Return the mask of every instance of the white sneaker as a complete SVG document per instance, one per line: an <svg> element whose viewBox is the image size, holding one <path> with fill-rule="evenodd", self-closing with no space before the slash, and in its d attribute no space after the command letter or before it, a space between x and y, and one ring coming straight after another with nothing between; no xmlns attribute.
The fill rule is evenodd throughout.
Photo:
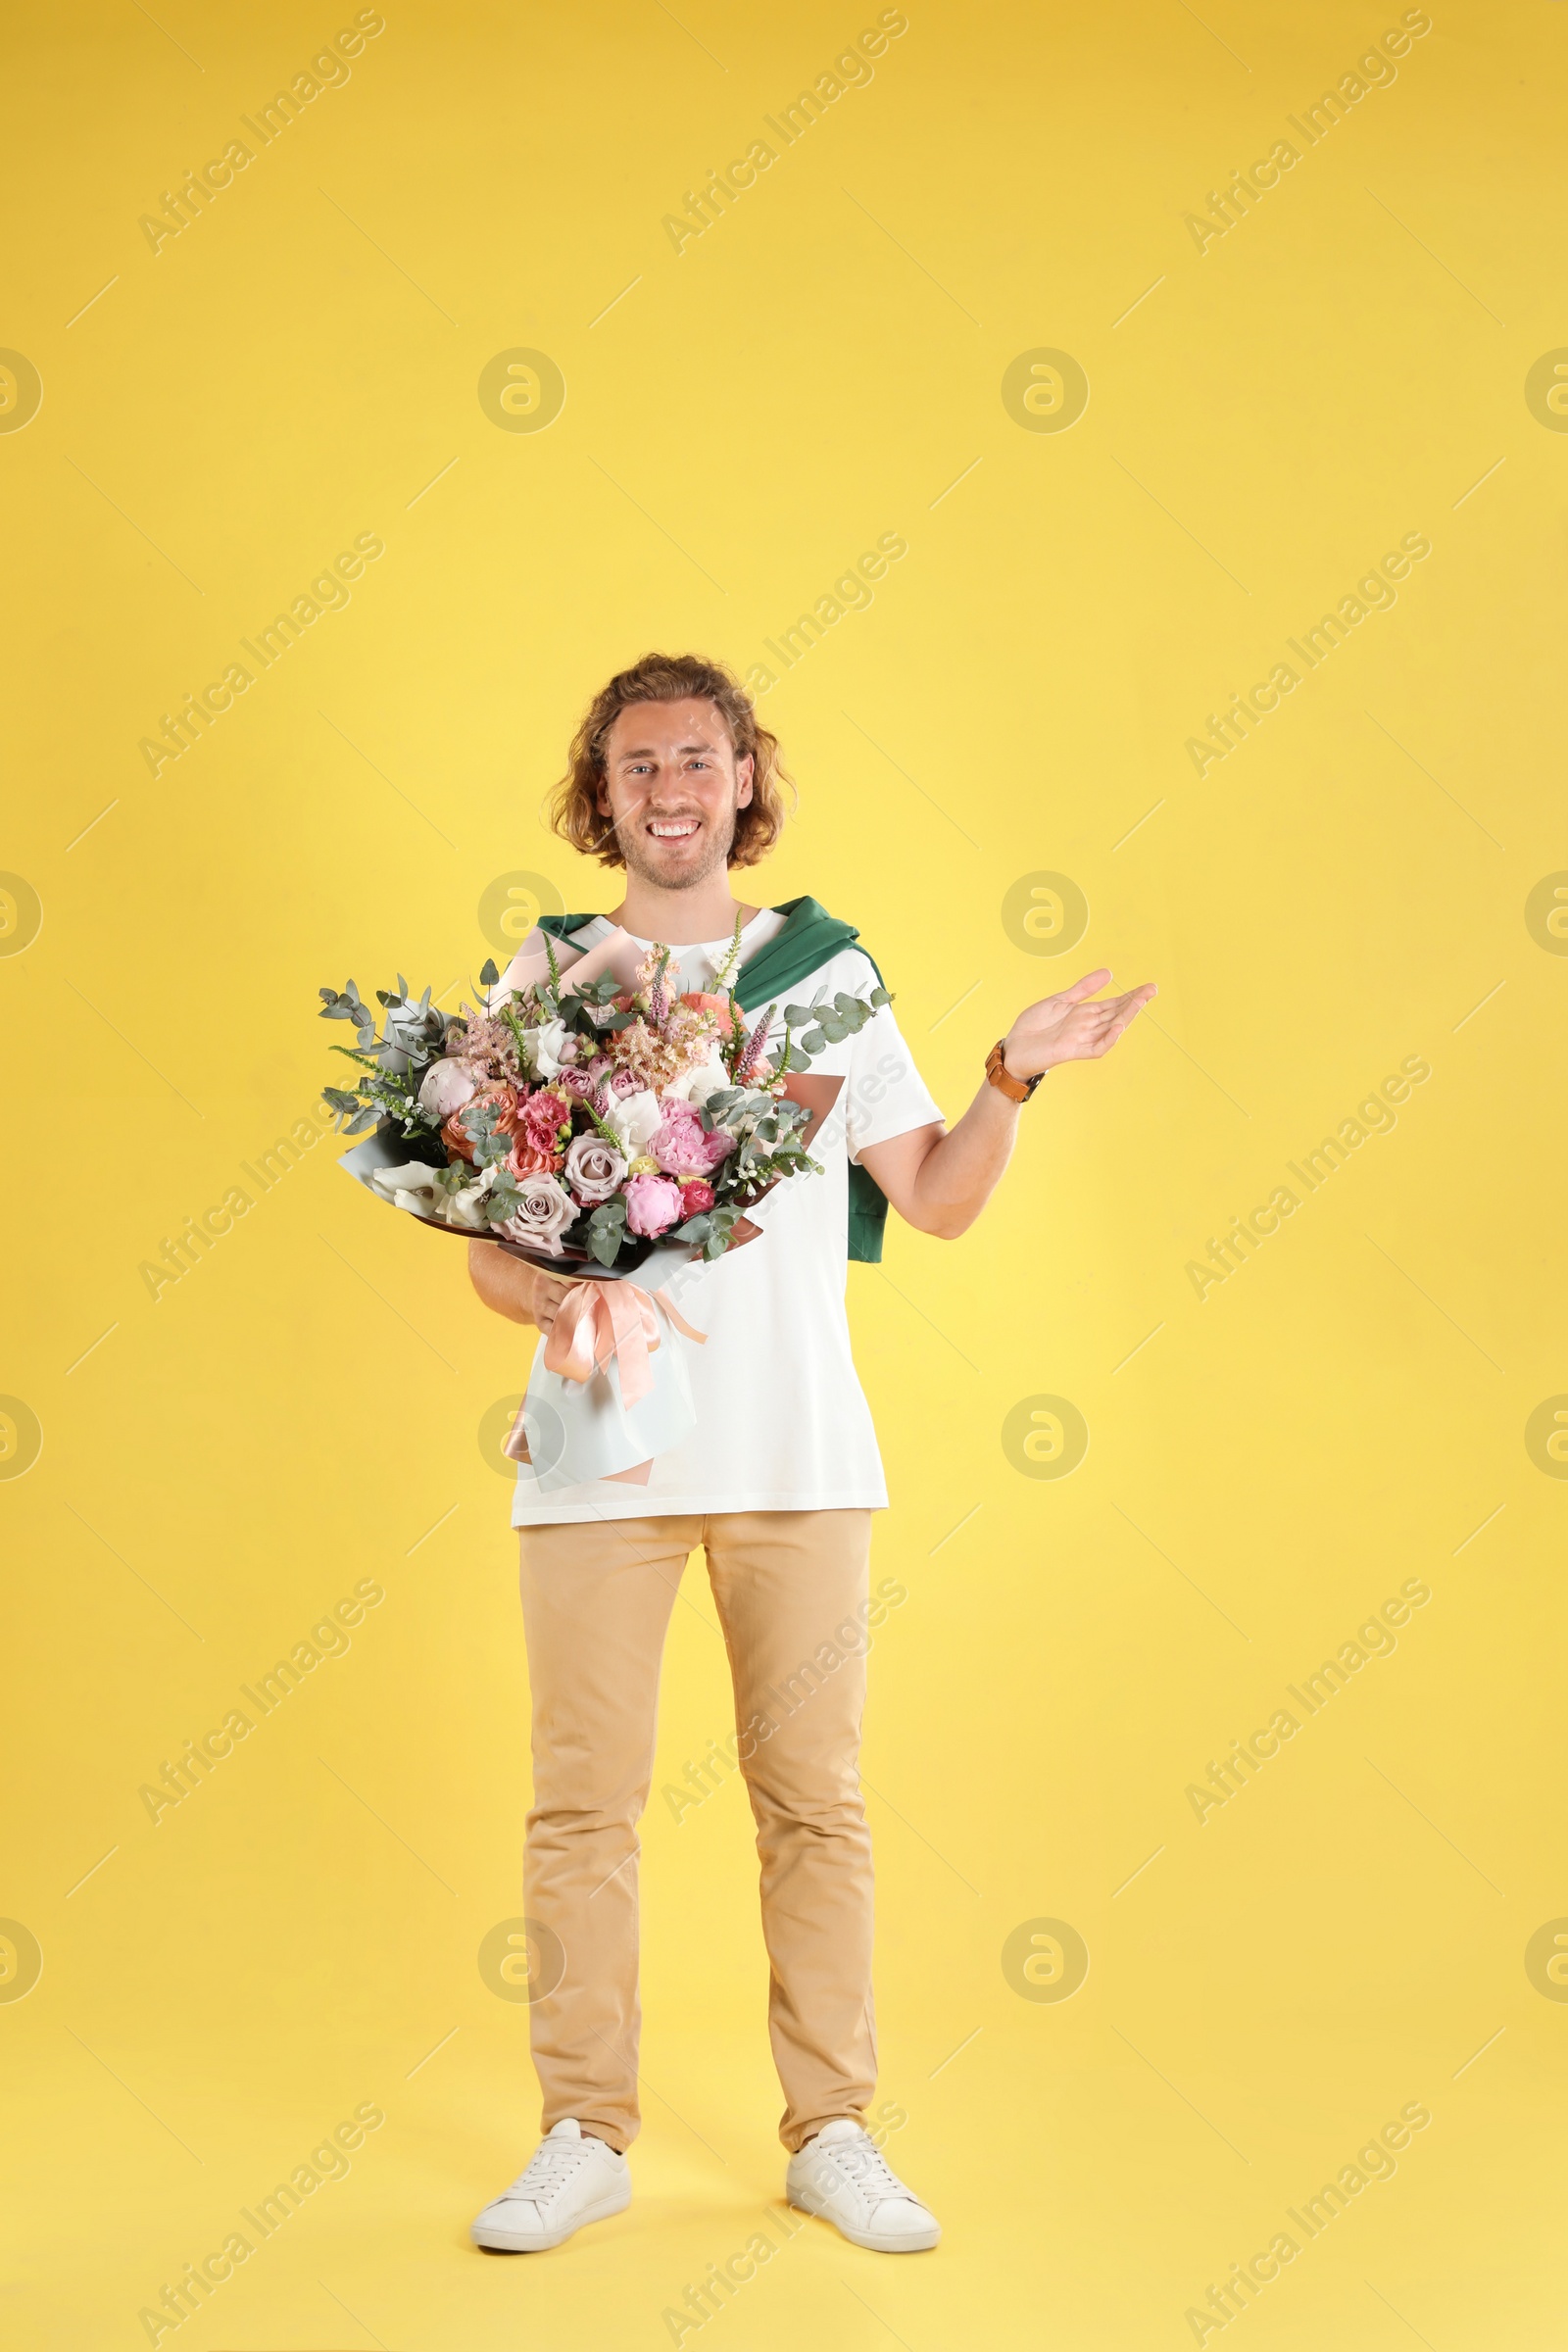
<svg viewBox="0 0 1568 2352"><path fill-rule="evenodd" d="M481 2248L512 2252L541 2251L560 2245L580 2227L625 2210L632 2196L627 2159L591 2133L584 2133L575 2119L563 2119L542 2141L523 2173L476 2218L471 2229L472 2241Z"/></svg>
<svg viewBox="0 0 1568 2352"><path fill-rule="evenodd" d="M793 2156L787 2171L786 2193L790 2206L829 2221L853 2243L878 2252L925 2251L937 2245L942 2234L938 2222L892 2171L866 2132L850 2119L834 2119Z"/></svg>

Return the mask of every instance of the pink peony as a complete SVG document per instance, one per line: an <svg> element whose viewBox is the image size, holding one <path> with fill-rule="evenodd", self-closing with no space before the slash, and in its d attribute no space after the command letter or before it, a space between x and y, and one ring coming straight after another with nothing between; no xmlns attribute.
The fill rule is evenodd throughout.
<svg viewBox="0 0 1568 2352"><path fill-rule="evenodd" d="M679 1189L681 1194L685 1215L692 1216L705 1212L712 1207L716 1197L711 1185L700 1178L690 1178L681 1182Z"/></svg>
<svg viewBox="0 0 1568 2352"><path fill-rule="evenodd" d="M665 1107L662 1122L651 1137L647 1149L662 1170L677 1176L706 1176L732 1148L734 1139L721 1129L705 1130L693 1105L672 1102Z"/></svg>
<svg viewBox="0 0 1568 2352"><path fill-rule="evenodd" d="M633 1235L650 1238L660 1235L680 1219L684 1211L681 1189L665 1177L642 1173L631 1177L625 1188L628 1227Z"/></svg>
<svg viewBox="0 0 1568 2352"><path fill-rule="evenodd" d="M457 1056L444 1056L432 1062L426 1070L418 1091L418 1105L429 1114L443 1120L451 1117L471 1101L481 1082L478 1074Z"/></svg>

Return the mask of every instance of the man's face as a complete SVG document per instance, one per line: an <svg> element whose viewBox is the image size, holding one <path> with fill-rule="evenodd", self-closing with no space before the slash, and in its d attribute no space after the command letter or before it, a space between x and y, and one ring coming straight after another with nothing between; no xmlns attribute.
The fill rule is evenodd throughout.
<svg viewBox="0 0 1568 2352"><path fill-rule="evenodd" d="M693 698L669 704L644 703L628 707L616 718L605 747L606 780L599 790L599 809L612 818L628 872L661 888L680 889L697 885L727 864L738 812L752 798L753 760L749 754L737 760L723 718L711 702Z"/></svg>

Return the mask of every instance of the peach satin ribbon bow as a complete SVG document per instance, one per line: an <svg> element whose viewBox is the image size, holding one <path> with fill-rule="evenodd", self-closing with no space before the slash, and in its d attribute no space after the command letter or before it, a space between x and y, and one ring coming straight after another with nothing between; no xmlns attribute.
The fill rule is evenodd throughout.
<svg viewBox="0 0 1568 2352"><path fill-rule="evenodd" d="M663 1288L650 1294L629 1281L607 1283L584 1278L565 1292L547 1339L543 1361L547 1369L583 1384L613 1358L619 1362L621 1402L630 1409L653 1388L649 1355L662 1345L656 1303L663 1308L672 1325L687 1338L703 1344L708 1336L696 1330L681 1314ZM510 1459L528 1460L521 1413L502 1450Z"/></svg>

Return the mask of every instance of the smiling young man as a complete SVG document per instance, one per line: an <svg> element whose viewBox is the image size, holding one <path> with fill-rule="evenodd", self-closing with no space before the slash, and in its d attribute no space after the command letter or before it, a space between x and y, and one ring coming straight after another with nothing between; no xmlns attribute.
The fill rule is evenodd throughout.
<svg viewBox="0 0 1568 2352"><path fill-rule="evenodd" d="M524 1468L514 1500L533 1707L534 1802L527 1821L525 1906L542 1945L529 2021L546 2135L526 2169L473 2223L474 2241L492 2250L538 2251L630 2202L625 2149L638 2131L637 1824L650 1792L661 1650L688 1555L703 1547L733 1678L738 1760L756 1820L773 2054L783 2088L788 2199L862 2246L893 2253L935 2246L939 2224L890 2170L864 2128L875 2084L871 1853L857 1771L869 1630L887 1609L867 1581L872 1513L888 1503L870 1414L854 1368L845 1304L847 1257L877 1258L888 1204L921 1233L954 1239L973 1224L1008 1163L1022 1104L1055 1064L1103 1055L1154 990L1092 1002L1110 975L1102 969L1023 1010L992 1051L971 1104L949 1132L887 1004L793 1082L814 1114L808 1145L824 1171L779 1187L756 1208L760 1237L710 1264L686 1267L666 1287L707 1343L690 1350L696 1432L654 1462L643 1484L609 1479L544 1494ZM548 928L587 951L620 931L631 967L652 941L671 947L680 990L731 983L748 1014L822 990L864 996L880 977L854 931L808 898L768 909L735 902L728 877L766 855L785 821L779 748L727 669L696 657L650 656L607 684L584 716L552 815L558 834L627 877L622 902L610 915L557 917ZM487 1306L548 1334L570 1281L474 1244L470 1277Z"/></svg>

